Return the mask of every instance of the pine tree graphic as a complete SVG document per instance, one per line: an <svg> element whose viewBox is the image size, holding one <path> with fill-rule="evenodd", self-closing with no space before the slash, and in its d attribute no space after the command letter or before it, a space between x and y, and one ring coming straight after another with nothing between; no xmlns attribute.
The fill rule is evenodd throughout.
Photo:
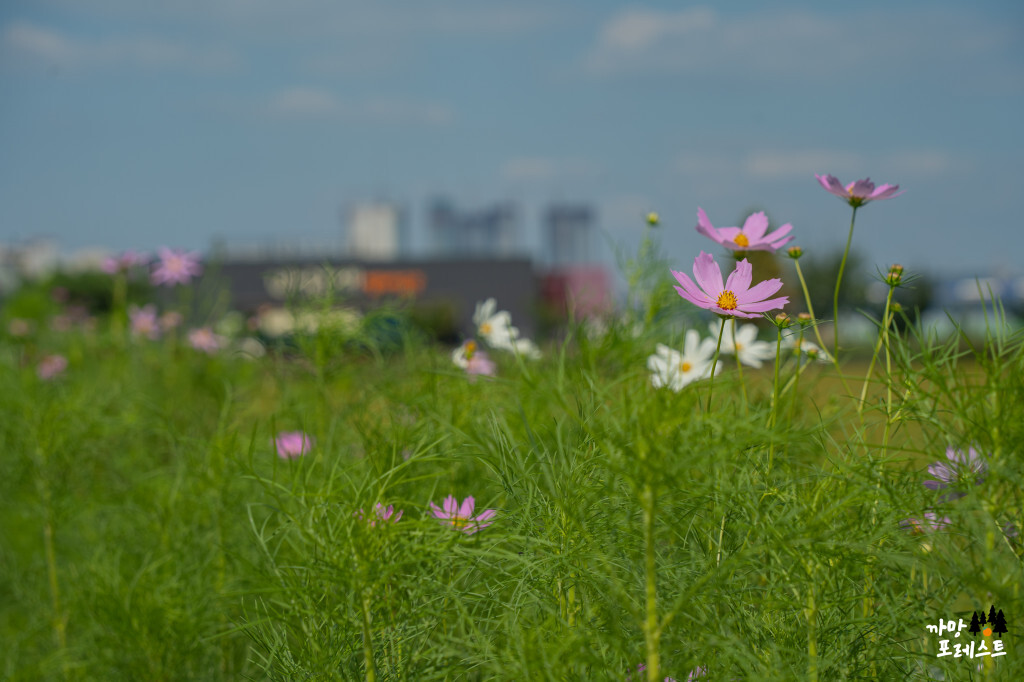
<svg viewBox="0 0 1024 682"><path fill-rule="evenodd" d="M991 605L990 610L988 614L988 620L990 625L994 626L995 621L996 617L996 611L994 605Z"/></svg>
<svg viewBox="0 0 1024 682"><path fill-rule="evenodd" d="M981 626L985 626L987 622L984 610L982 610L980 616L979 622Z"/></svg>
<svg viewBox="0 0 1024 682"><path fill-rule="evenodd" d="M1001 609L1000 609L996 615L993 622L993 632L998 635L1001 640L1002 634L1007 632L1006 622L1005 617Z"/></svg>
<svg viewBox="0 0 1024 682"><path fill-rule="evenodd" d="M981 631L979 619L978 614L976 611L973 614L972 619L970 625L969 632L976 635Z"/></svg>

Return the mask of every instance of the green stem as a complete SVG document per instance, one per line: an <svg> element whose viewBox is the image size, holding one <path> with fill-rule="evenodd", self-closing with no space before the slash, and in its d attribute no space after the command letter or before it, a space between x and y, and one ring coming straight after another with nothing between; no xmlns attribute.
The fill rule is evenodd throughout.
<svg viewBox="0 0 1024 682"><path fill-rule="evenodd" d="M808 310L811 317L815 335L822 352L827 354L826 346L821 336L815 313L813 307L806 282L798 261L794 260L796 271L801 284ZM837 355L833 353L831 358L834 366L847 394L850 395L850 390L840 368Z"/></svg>
<svg viewBox="0 0 1024 682"><path fill-rule="evenodd" d="M739 356L739 349L736 340L736 329L737 325L735 319L731 319L731 333L734 353L736 360L738 374L743 398L744 409L744 413L746 416L748 409L748 398L745 383L743 379L742 366ZM725 322L723 322L724 327Z"/></svg>
<svg viewBox="0 0 1024 682"><path fill-rule="evenodd" d="M363 645L366 673L366 682L376 682L376 674L372 644L372 636L370 614L370 594L369 590L364 590L361 607L362 613L362 623Z"/></svg>
<svg viewBox="0 0 1024 682"><path fill-rule="evenodd" d="M710 413L715 373L716 373L717 363L719 357L722 339L724 333L725 321L723 320L721 325L714 357L712 365L710 378L706 412Z"/></svg>
<svg viewBox="0 0 1024 682"><path fill-rule="evenodd" d="M852 212L850 227L844 253L839 268L834 295L834 331L835 335L834 342L834 352L833 354L838 364L839 342L838 307L840 287L852 241L856 214L858 207L854 206Z"/></svg>
<svg viewBox="0 0 1024 682"><path fill-rule="evenodd" d="M47 575L53 612L52 621L55 642L62 655L66 651L67 645L65 616L61 610L57 561L54 538L53 507L51 490L46 477L49 470L42 448L37 448L37 453L39 476L37 483L45 517L43 528L43 537L44 551L47 568ZM62 664L65 679L70 679L70 673L66 661Z"/></svg>
<svg viewBox="0 0 1024 682"><path fill-rule="evenodd" d="M647 682L658 682L660 677L659 639L661 633L657 616L656 569L655 525L656 499L654 489L648 482L644 487L641 498L643 509L643 529L645 549L645 566L646 600L645 619L643 627L646 645Z"/></svg>
<svg viewBox="0 0 1024 682"><path fill-rule="evenodd" d="M774 367L773 392L769 421L771 429L768 465L765 475L767 486L767 479L772 467L774 451L774 429L777 422L777 415L779 407L780 395L779 377L782 330L780 326L777 330L777 340L776 353Z"/></svg>
<svg viewBox="0 0 1024 682"><path fill-rule="evenodd" d="M807 622L808 638L808 679L812 682L816 682L818 678L818 661L816 627L817 606L816 602L815 585L815 576L813 570L809 584L808 605L805 612Z"/></svg>
<svg viewBox="0 0 1024 682"><path fill-rule="evenodd" d="M882 323L879 334L879 337L876 343L862 389L858 406L858 413L862 414L866 399L866 395L870 378L877 360L878 355L883 343L883 338L887 338L887 330L891 320L889 314L894 291L894 287L890 286L883 314Z"/></svg>

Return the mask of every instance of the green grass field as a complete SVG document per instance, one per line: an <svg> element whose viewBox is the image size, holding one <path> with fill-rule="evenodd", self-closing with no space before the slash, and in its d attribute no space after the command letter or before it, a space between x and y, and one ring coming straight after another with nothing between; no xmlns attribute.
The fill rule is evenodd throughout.
<svg viewBox="0 0 1024 682"><path fill-rule="evenodd" d="M986 344L926 341L894 334L875 366L863 411L858 410L867 361L810 367L787 354L778 367L742 368L723 355L724 373L677 391L653 388L645 362L657 343L680 345L682 326L615 322L600 336L572 330L535 360L495 351L496 377L470 377L451 362L450 351L410 338L393 350L348 344L326 332L300 339L298 346L251 360L228 351L210 355L194 351L180 337L152 341L101 330L45 331L0 339L0 676L9 680L624 680L630 677L724 680L1017 680L1023 677L1021 567L1024 351L995 318ZM949 645L975 640L1005 646L1003 657L938 656L940 637L925 626L990 610L1004 611L1008 632L986 637L965 631ZM942 460L948 446L981 452L987 467L981 482L963 479L938 492L924 487L929 463ZM430 510L451 495L497 513L475 533L472 520L443 524ZM304 431L315 443L295 459L277 456L273 438L285 431ZM43 353L67 356L68 368L50 381L36 375ZM377 518L375 504L403 511L398 521Z"/></svg>

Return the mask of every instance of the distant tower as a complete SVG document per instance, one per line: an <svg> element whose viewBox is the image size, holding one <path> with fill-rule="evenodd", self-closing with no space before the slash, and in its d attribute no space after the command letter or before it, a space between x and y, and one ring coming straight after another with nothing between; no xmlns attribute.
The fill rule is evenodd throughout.
<svg viewBox="0 0 1024 682"><path fill-rule="evenodd" d="M506 256L514 253L518 245L518 217L514 205L507 203L494 204L476 211L458 211L447 200L436 200L430 210L430 225L435 254L446 256Z"/></svg>
<svg viewBox="0 0 1024 682"><path fill-rule="evenodd" d="M350 210L348 218L348 252L354 257L367 260L393 260L400 257L404 240L401 210L397 206L387 203L364 203L356 205Z"/></svg>
<svg viewBox="0 0 1024 682"><path fill-rule="evenodd" d="M593 212L588 206L555 205L548 210L545 216L545 226L550 264L555 267L586 262L591 259L589 242L594 218Z"/></svg>

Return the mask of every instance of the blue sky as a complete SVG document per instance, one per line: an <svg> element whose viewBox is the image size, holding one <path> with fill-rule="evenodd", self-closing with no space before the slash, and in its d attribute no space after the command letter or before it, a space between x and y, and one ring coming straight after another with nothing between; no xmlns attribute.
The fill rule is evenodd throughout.
<svg viewBox="0 0 1024 682"><path fill-rule="evenodd" d="M337 240L341 207L365 199L390 199L406 204L421 250L426 201L441 194L468 208L506 199L521 204L527 247L536 247L539 211L552 201L590 202L599 212L599 227L616 242L635 245L647 210L661 213L666 252L683 269L707 243L694 230L698 205L719 225L734 225L749 208L766 209L776 223L790 222L804 250L841 248L849 221L848 208L818 187L813 172L901 184L905 195L860 210L855 244L874 264L902 263L912 269L968 275L1024 273L1021 213L1024 91L1024 4L1017 2L736 2L725 4L494 1L200 0L6 0L0 8L0 242L53 235L65 249L89 246L152 249L162 244L205 250L216 235L236 245Z"/></svg>

